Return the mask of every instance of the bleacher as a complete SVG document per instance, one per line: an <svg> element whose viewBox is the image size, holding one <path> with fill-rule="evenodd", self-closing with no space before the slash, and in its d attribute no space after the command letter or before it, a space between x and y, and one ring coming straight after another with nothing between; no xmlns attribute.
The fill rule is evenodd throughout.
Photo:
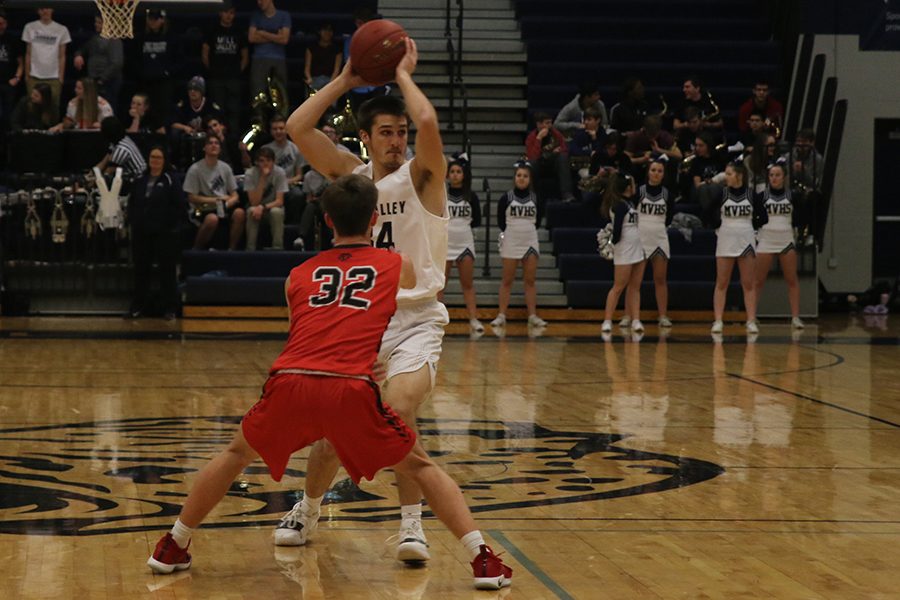
<svg viewBox="0 0 900 600"><path fill-rule="evenodd" d="M682 83L689 75L698 75L721 109L727 127L734 129L738 106L748 98L756 77L767 77L774 83L778 81L780 51L777 43L771 40L771 25L755 0L630 0L626 2L607 0L516 0L515 4L528 51L528 106L533 111L541 110L553 114L573 98L580 81L593 78L600 83L601 97L608 111L621 99L622 82L628 77L640 77L646 86L646 97L652 106L659 106L658 96L662 95L672 110L682 102Z"/></svg>

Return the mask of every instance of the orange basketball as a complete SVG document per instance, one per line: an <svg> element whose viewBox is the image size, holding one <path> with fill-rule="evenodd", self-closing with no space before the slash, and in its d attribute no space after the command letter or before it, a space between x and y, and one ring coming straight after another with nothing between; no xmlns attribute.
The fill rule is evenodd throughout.
<svg viewBox="0 0 900 600"><path fill-rule="evenodd" d="M405 40L407 33L400 25L392 21L384 19L377 19L369 22L360 27L354 34L350 43L350 57L353 71L361 77L368 83L374 85L382 85L393 80L397 66L405 54Z"/></svg>

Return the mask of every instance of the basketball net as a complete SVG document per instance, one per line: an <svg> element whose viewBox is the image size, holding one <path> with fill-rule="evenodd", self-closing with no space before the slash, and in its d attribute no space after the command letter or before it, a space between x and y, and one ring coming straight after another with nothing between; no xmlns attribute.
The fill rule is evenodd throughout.
<svg viewBox="0 0 900 600"><path fill-rule="evenodd" d="M101 14L103 23L100 35L104 38L133 38L133 19L136 8L140 0L94 0Z"/></svg>

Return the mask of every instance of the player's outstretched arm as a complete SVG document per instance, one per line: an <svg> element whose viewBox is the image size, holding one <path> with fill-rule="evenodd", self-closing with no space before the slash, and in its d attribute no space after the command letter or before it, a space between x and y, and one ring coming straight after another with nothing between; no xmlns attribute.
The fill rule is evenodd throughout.
<svg viewBox="0 0 900 600"><path fill-rule="evenodd" d="M362 164L361 160L351 153L338 151L333 142L316 127L323 114L342 96L354 87L359 87L365 84L361 78L353 74L349 60L340 75L308 99L295 110L286 123L287 132L314 169L332 180L351 173L353 169Z"/></svg>
<svg viewBox="0 0 900 600"><path fill-rule="evenodd" d="M403 95L409 115L416 128L416 155L410 166L411 173L416 190L426 209L435 215L443 215L445 207L445 187L446 162L437 114L432 104L411 78L417 63L417 46L411 38L406 38L406 53L396 69L396 81Z"/></svg>
<svg viewBox="0 0 900 600"><path fill-rule="evenodd" d="M403 289L411 289L416 286L417 280L413 264L411 260L407 255L401 254L402 262L399 286Z"/></svg>

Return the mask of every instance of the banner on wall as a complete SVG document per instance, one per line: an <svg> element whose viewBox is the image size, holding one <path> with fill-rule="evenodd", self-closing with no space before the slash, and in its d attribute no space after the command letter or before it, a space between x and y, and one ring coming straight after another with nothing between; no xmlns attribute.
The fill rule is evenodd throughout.
<svg viewBox="0 0 900 600"><path fill-rule="evenodd" d="M868 16L862 21L863 27L860 33L860 49L864 51L900 51L900 0L867 0L864 4Z"/></svg>

